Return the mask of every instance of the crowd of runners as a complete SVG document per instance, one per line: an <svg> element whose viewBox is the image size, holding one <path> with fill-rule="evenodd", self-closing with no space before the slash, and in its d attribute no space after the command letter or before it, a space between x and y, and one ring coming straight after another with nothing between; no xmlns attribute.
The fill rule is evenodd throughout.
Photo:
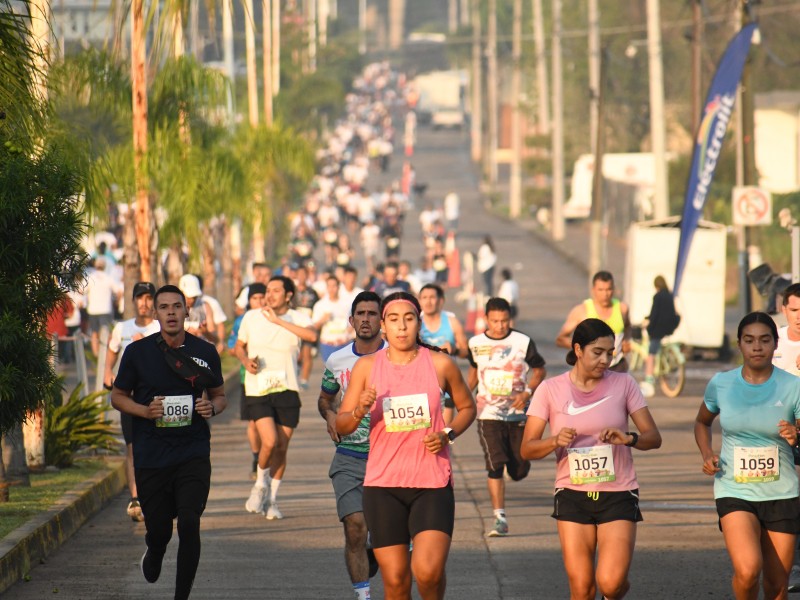
<svg viewBox="0 0 800 600"><path fill-rule="evenodd" d="M242 500L242 509L273 521L294 507L278 504L278 494L291 457L290 442L300 420L300 395L305 389L318 390L318 408L333 446L329 474L343 536L344 564L357 600L370 598L370 579L380 570L386 598L411 598L412 580L422 598L444 598L455 511L450 450L473 424L482 448L494 520L485 535L504 538L514 525L505 508L506 483L526 478L532 461L556 454L553 510L572 598L624 598L641 514L633 452L659 449L662 438L638 383L626 371L624 355L631 334L627 306L615 298L613 274L601 270L593 279L589 297L569 311L555 343L566 348L569 371L549 379L535 340L513 326L519 319L519 289L509 269L502 269L502 284L496 289L494 275L499 258L488 235L476 251L474 272L463 278L457 243L460 203L455 192L428 204L413 174L414 119L407 119L412 83L384 63L368 66L347 99L347 117L337 124L319 157L321 168L292 224L291 244L279 266L252 264L252 280L240 291L230 335L195 275L185 275L176 286L155 287L142 281L131 292L138 316L115 327L105 375L114 406L127 415L124 428L133 466L129 515L145 521L147 547L140 566L146 580L156 582L175 518L180 536L175 598L188 598L200 554L200 521L210 485L210 432L207 421L226 409L219 353L231 352L241 363L242 393L239 411L252 453L250 494ZM744 365L711 379L694 428L704 473L713 476L720 527L734 567L733 590L736 598L779 597L786 595L800 520L800 493L793 458L800 412L800 286L792 286L783 297L788 326L778 331L769 315L754 312L742 319L737 338ZM455 291L482 298L483 327L468 327L446 308L446 294ZM395 123L404 123L401 179L370 191L371 176L386 172L395 156ZM416 268L404 259L403 245L419 242L424 250ZM721 451L713 449L710 425L718 415L722 426ZM408 217L418 211L422 239L409 239Z"/></svg>

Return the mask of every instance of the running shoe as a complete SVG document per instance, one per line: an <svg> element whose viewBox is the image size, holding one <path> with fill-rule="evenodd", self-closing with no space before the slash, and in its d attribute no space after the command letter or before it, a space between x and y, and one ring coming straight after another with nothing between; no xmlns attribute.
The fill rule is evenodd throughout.
<svg viewBox="0 0 800 600"><path fill-rule="evenodd" d="M162 566L163 554L158 559L147 549L141 558L140 565L141 571L145 579L150 583L155 583L159 578Z"/></svg>
<svg viewBox="0 0 800 600"><path fill-rule="evenodd" d="M800 592L800 565L793 565L790 572L788 587L788 591L791 593L796 593Z"/></svg>
<svg viewBox="0 0 800 600"><path fill-rule="evenodd" d="M252 489L249 497L245 505L246 511L253 513L264 513L269 502L269 487L254 485Z"/></svg>
<svg viewBox="0 0 800 600"><path fill-rule="evenodd" d="M144 517L139 500L135 497L132 497L127 507L127 515L135 522L140 522L144 521Z"/></svg>
<svg viewBox="0 0 800 600"><path fill-rule="evenodd" d="M368 558L369 566L369 578L374 577L377 573L379 569L379 565L375 556L374 551L371 547L366 548Z"/></svg>
<svg viewBox="0 0 800 600"><path fill-rule="evenodd" d="M508 523L506 519L501 518L497 517L495 521L493 529L492 529L487 533L487 537L504 537L508 535L509 531Z"/></svg>
<svg viewBox="0 0 800 600"><path fill-rule="evenodd" d="M272 520L283 519L283 516L278 507L276 502L269 502L269 506L266 512L266 520Z"/></svg>

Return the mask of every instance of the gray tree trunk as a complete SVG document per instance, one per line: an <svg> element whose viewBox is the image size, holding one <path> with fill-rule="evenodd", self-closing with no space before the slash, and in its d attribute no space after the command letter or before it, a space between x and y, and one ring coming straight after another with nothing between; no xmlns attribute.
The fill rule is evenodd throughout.
<svg viewBox="0 0 800 600"><path fill-rule="evenodd" d="M30 487L30 478L25 456L25 450L21 424L19 424L3 436L2 443L2 448L3 460L6 470L6 477L11 485Z"/></svg>

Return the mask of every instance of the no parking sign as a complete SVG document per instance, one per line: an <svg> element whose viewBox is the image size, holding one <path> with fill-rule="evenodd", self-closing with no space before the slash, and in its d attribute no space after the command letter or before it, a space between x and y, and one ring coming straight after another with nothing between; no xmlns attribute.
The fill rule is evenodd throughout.
<svg viewBox="0 0 800 600"><path fill-rule="evenodd" d="M733 224L745 226L768 225L772 224L772 198L771 193L764 189L753 186L744 186L740 187L734 187L732 194L732 202Z"/></svg>

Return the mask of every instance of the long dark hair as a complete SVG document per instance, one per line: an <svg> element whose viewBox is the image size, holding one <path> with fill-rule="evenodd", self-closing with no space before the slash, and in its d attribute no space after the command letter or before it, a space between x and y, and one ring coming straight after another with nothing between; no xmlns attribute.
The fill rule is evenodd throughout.
<svg viewBox="0 0 800 600"><path fill-rule="evenodd" d="M399 292L394 292L386 296L381 303L381 320L384 320L384 313L387 307L391 302L399 300L411 303L415 308L420 327L422 322L421 311L421 307L416 297L408 292L398 291ZM416 339L416 344L434 351L447 353L445 349L425 343L421 340L418 331Z"/></svg>
<svg viewBox="0 0 800 600"><path fill-rule="evenodd" d="M758 311L754 311L743 317L738 326L737 333L737 341L740 342L741 340L744 328L749 325L755 323L761 323L767 325L776 344L778 340L778 332L777 327L773 319L766 313Z"/></svg>
<svg viewBox="0 0 800 600"><path fill-rule="evenodd" d="M602 320L595 318L588 318L579 323L573 333L570 349L566 356L566 361L568 365L573 366L577 363L577 356L574 349L576 344L582 349L600 338L607 337L615 337L613 330Z"/></svg>

